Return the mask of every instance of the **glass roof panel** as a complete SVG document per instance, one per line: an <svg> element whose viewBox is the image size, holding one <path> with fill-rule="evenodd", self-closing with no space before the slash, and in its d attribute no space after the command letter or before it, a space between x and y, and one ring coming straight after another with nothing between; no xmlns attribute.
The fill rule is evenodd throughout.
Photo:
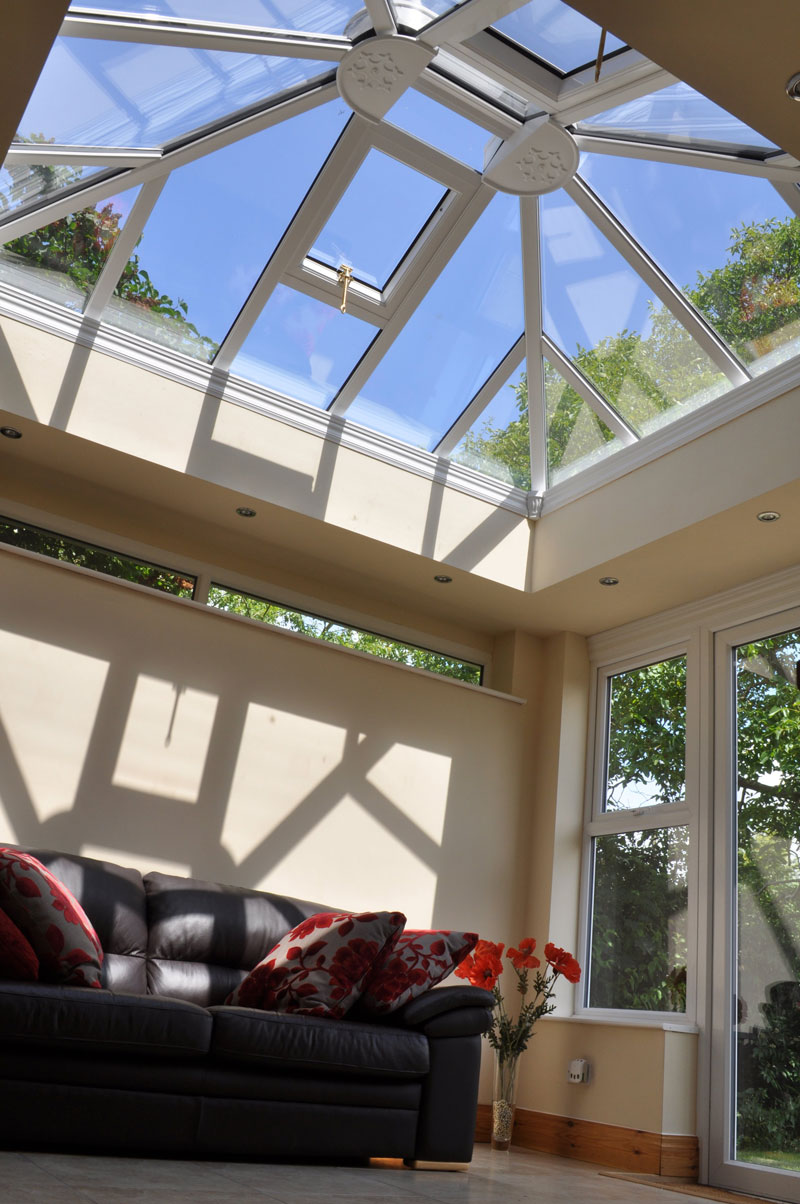
<svg viewBox="0 0 800 1204"><path fill-rule="evenodd" d="M526 362L522 362L509 376L494 398L484 410L450 455L451 459L492 477L527 490L531 488L531 477Z"/></svg>
<svg viewBox="0 0 800 1204"><path fill-rule="evenodd" d="M615 135L713 147L717 145L778 149L774 144L685 83L679 82L666 88L623 104L583 120L577 128L591 132L606 131Z"/></svg>
<svg viewBox="0 0 800 1204"><path fill-rule="evenodd" d="M153 15L191 19L200 22L225 22L229 24L343 35L348 21L364 7L363 0L227 0L223 6L218 0L76 0L70 7L144 15Z"/></svg>
<svg viewBox="0 0 800 1204"><path fill-rule="evenodd" d="M16 209L25 206L34 206L50 199L58 192L86 180L102 168L98 166L43 163L22 163L8 157L0 170L0 216L5 217Z"/></svg>
<svg viewBox="0 0 800 1204"><path fill-rule="evenodd" d="M474 396L523 332L523 306L519 211L515 197L497 193L399 335L348 412L349 418L429 451L442 438L469 399Z"/></svg>
<svg viewBox="0 0 800 1204"><path fill-rule="evenodd" d="M542 236L544 329L639 433L680 416L682 403L694 407L731 388L729 382L571 199L561 190L542 198Z"/></svg>
<svg viewBox="0 0 800 1204"><path fill-rule="evenodd" d="M600 26L559 0L531 0L533 1L495 22L492 27L555 67L562 73L571 72L596 61L601 32ZM625 44L608 32L604 50L605 55L624 46Z"/></svg>
<svg viewBox="0 0 800 1204"><path fill-rule="evenodd" d="M598 416L568 384L553 365L544 363L544 379L547 433L547 461L548 483L552 485L570 477L621 449L624 445L609 429Z"/></svg>
<svg viewBox="0 0 800 1204"><path fill-rule="evenodd" d="M373 149L368 154L309 252L311 257L337 268L343 263L353 267L355 276L366 283L382 288L446 192L441 184L387 155Z"/></svg>
<svg viewBox="0 0 800 1204"><path fill-rule="evenodd" d="M140 191L133 187L91 207L78 211L39 229L8 242L0 250L0 280L77 311L82 311L93 287Z"/></svg>
<svg viewBox="0 0 800 1204"><path fill-rule="evenodd" d="M433 100L414 89L409 88L392 107L386 116L385 120L470 166L482 171L484 166L484 153L487 143L494 137L490 132Z"/></svg>
<svg viewBox="0 0 800 1204"><path fill-rule="evenodd" d="M150 45L68 37L57 38L20 123L21 135L68 145L157 147L201 126L331 70L332 64L295 58L278 58L160 45Z"/></svg>
<svg viewBox="0 0 800 1204"><path fill-rule="evenodd" d="M278 285L232 366L232 372L283 394L319 408L326 408L354 368L378 332L375 327L326 303L309 297L283 285Z"/></svg>
<svg viewBox="0 0 800 1204"><path fill-rule="evenodd" d="M294 117L177 169L170 176L124 274L116 295L104 316L110 322L201 359L210 359L241 307L348 118L345 106L336 101ZM303 145L305 154L297 156L297 145Z"/></svg>
<svg viewBox="0 0 800 1204"><path fill-rule="evenodd" d="M798 353L797 341L800 334L800 221L767 180L659 162L586 155L580 168L585 179L753 372L758 372Z"/></svg>

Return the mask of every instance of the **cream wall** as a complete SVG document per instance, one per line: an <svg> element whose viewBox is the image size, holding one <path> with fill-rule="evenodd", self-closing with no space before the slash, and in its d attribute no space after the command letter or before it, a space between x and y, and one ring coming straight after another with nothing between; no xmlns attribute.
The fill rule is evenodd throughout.
<svg viewBox="0 0 800 1204"><path fill-rule="evenodd" d="M505 931L511 922L513 871L521 795L521 763L526 707L491 694L333 648L9 549L0 549L0 722L0 807L3 838L111 857L125 863L266 888L347 907L387 907L405 910L411 923Z"/></svg>

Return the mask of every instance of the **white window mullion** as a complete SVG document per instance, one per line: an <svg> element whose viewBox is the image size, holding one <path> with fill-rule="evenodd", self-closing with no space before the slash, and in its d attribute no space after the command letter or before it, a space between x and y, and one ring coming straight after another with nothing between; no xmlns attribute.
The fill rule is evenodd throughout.
<svg viewBox="0 0 800 1204"><path fill-rule="evenodd" d="M635 443L639 437L633 429L602 396L592 383L547 335L542 335L543 355L561 375L567 383L597 415L624 445Z"/></svg>
<svg viewBox="0 0 800 1204"><path fill-rule="evenodd" d="M570 197L662 302L712 361L735 387L752 379L743 365L714 330L614 216L580 177L576 177L565 185L565 190Z"/></svg>
<svg viewBox="0 0 800 1204"><path fill-rule="evenodd" d="M91 292L84 310L84 317L99 319L112 296L117 283L129 260L168 178L163 176L144 185L141 190Z"/></svg>

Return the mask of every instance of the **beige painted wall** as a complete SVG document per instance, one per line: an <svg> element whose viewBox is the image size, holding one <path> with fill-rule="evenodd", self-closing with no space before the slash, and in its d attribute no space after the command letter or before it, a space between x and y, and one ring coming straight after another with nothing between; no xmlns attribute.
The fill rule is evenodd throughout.
<svg viewBox="0 0 800 1204"><path fill-rule="evenodd" d="M509 866L514 861L521 792L520 759L525 707L484 692L395 667L3 548L0 552L0 681L2 837L103 855L122 861L267 888L348 907L390 907L404 910L413 924L503 930L510 922Z"/></svg>
<svg viewBox="0 0 800 1204"><path fill-rule="evenodd" d="M525 1058L519 1092L521 1105L536 1111L651 1132L690 1135L696 1134L695 1093L697 1035L690 1032L666 1031L660 1027L643 1027L586 1022L554 1016L543 1021ZM591 1064L591 1078L587 1084L570 1084L567 1080L567 1065L574 1058L587 1058Z"/></svg>

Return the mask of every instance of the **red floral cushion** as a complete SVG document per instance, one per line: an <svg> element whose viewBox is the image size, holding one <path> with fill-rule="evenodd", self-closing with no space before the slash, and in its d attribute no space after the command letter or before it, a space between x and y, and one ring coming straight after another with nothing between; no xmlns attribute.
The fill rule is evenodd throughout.
<svg viewBox="0 0 800 1204"><path fill-rule="evenodd" d="M229 1004L272 1011L341 1018L359 997L362 983L376 959L386 949L392 946L404 927L405 917L398 912L328 913L315 915L303 921L287 934L254 969L225 1002Z"/></svg>
<svg viewBox="0 0 800 1204"><path fill-rule="evenodd" d="M34 950L26 938L4 912L0 910L0 978L17 980L34 981L38 978L39 962Z"/></svg>
<svg viewBox="0 0 800 1204"><path fill-rule="evenodd" d="M444 979L471 952L478 940L478 934L442 930L438 931L406 930L391 949L386 951L376 962L365 981L359 1009L373 1013L390 1013Z"/></svg>
<svg viewBox="0 0 800 1204"><path fill-rule="evenodd" d="M81 906L68 889L33 856L6 847L0 847L0 905L31 944L38 958L41 979L75 986L100 987L103 955L99 939Z"/></svg>

